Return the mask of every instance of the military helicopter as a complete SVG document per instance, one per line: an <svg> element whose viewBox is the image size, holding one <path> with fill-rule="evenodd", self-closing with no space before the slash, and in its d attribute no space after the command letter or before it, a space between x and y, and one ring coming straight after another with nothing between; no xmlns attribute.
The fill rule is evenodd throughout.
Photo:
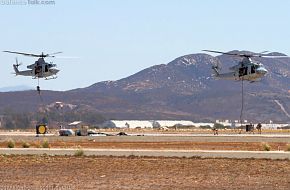
<svg viewBox="0 0 290 190"><path fill-rule="evenodd" d="M18 52L10 51L2 51L8 53L18 54L31 57L39 57L39 59L33 64L27 66L28 70L19 71L18 67L23 63L18 63L17 57L16 60L16 64L13 64L13 67L16 75L28 76L32 76L33 79L45 78L47 80L51 79L55 79L57 78L56 74L60 71L57 69L56 68L56 64L54 64L51 62L49 63L45 62L44 58L49 57L55 57L56 54L59 54L63 52L57 52L49 54L44 54L43 52L40 54L34 54Z"/></svg>
<svg viewBox="0 0 290 190"><path fill-rule="evenodd" d="M220 69L218 65L211 66L214 71L214 77L218 79L222 79L233 80L239 81L244 80L252 82L260 81L268 72L268 70L264 67L263 63L255 62L250 58L255 57L262 57L275 58L288 57L286 56L275 56L264 54L265 52L260 53L256 54L255 53L251 54L223 52L210 50L201 50L208 52L219 53L227 55L238 56L244 58L238 64L229 68L232 72L224 73L219 73Z"/></svg>

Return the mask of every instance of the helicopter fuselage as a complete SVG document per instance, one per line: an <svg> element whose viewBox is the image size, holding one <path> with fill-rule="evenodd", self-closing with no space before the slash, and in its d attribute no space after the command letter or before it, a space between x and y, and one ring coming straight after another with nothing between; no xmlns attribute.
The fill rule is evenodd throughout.
<svg viewBox="0 0 290 190"><path fill-rule="evenodd" d="M219 73L217 69L218 68L213 67L215 74L214 76L218 79L235 80L239 81L242 80L252 81L250 82L258 81L268 73L267 69L260 63L253 62L250 58L244 58L239 64L232 67L229 69L233 71L232 72L224 73Z"/></svg>
<svg viewBox="0 0 290 190"><path fill-rule="evenodd" d="M28 70L19 71L18 68L19 65L18 64L14 64L13 67L16 75L28 76L32 76L34 78L46 78L51 77L55 78L55 75L60 71L54 67L56 67L56 65L54 64L45 62L43 58L39 58L35 63L27 66Z"/></svg>

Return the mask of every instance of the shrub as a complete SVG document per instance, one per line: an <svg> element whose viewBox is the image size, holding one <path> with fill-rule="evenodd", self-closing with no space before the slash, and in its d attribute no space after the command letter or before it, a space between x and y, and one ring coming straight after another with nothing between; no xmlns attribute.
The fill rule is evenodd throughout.
<svg viewBox="0 0 290 190"><path fill-rule="evenodd" d="M10 148L14 148L15 146L15 141L13 139L9 139L7 143L7 147Z"/></svg>
<svg viewBox="0 0 290 190"><path fill-rule="evenodd" d="M286 147L286 151L290 151L290 144L287 144Z"/></svg>
<svg viewBox="0 0 290 190"><path fill-rule="evenodd" d="M78 157L83 156L84 156L84 151L80 148L78 149L77 149L74 155L76 156L80 156Z"/></svg>
<svg viewBox="0 0 290 190"><path fill-rule="evenodd" d="M30 146L31 145L27 142L22 142L22 147L25 148L29 148Z"/></svg>
<svg viewBox="0 0 290 190"><path fill-rule="evenodd" d="M40 141L34 141L33 144L34 147L37 148L41 148L42 146Z"/></svg>
<svg viewBox="0 0 290 190"><path fill-rule="evenodd" d="M262 143L262 150L265 151L270 151L271 150L271 146L267 143Z"/></svg>
<svg viewBox="0 0 290 190"><path fill-rule="evenodd" d="M50 148L50 145L47 139L45 139L42 143L42 148Z"/></svg>

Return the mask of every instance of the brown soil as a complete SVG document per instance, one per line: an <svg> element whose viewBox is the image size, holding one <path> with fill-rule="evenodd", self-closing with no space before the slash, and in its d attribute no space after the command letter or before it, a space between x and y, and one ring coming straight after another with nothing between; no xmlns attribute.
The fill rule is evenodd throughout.
<svg viewBox="0 0 290 190"><path fill-rule="evenodd" d="M67 157L57 156L53 157L45 156L2 156L0 158L0 189L32 189L78 189L82 190L91 189L159 189L234 189L290 189L290 161L288 160L232 159L227 159L173 158L131 157L127 158L123 157Z"/></svg>
<svg viewBox="0 0 290 190"><path fill-rule="evenodd" d="M87 141L57 141L49 142L50 148L74 148L78 147L87 148L103 148L126 149L176 149L197 150L241 150L256 151L263 150L263 143L257 142L123 142L125 141L119 142L97 142L91 141L85 140ZM287 143L281 142L270 142L266 144L268 144L271 146L271 150L286 150L288 146ZM43 141L38 141L36 142L28 142L32 145L29 147L40 147ZM1 148L7 147L7 142L1 142L0 145ZM15 147L22 147L22 143L17 141Z"/></svg>

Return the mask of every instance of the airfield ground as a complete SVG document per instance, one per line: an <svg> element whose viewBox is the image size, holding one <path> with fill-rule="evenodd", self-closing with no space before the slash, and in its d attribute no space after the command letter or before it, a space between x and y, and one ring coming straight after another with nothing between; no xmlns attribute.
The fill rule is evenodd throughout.
<svg viewBox="0 0 290 190"><path fill-rule="evenodd" d="M97 142L93 140L83 140L78 142L72 141L64 141L62 140L49 142L49 146L52 148L85 148L118 149L158 149L165 150L169 149L174 150L180 150L178 149L185 150L237 150L258 151L262 151L264 150L263 146L263 142L178 142L180 141L172 142L132 142L124 140L125 141L103 142ZM289 146L287 142L268 142L267 144L271 146L271 150L286 150ZM30 146L35 148L40 147L44 140L40 140L26 141L26 142L30 143ZM7 141L2 141L4 142L0 142L0 148L7 148ZM15 147L22 147L23 142L17 140Z"/></svg>
<svg viewBox="0 0 290 190"><path fill-rule="evenodd" d="M93 189L160 189L242 189L250 189L254 190L259 189L290 189L290 160L284 160L244 159L211 159L189 158L140 157L101 157L41 156L0 156L0 166L1 170L0 175L0 189L36 189L78 189L82 190Z"/></svg>
<svg viewBox="0 0 290 190"><path fill-rule="evenodd" d="M203 130L197 132L171 131L159 132L161 131L125 131L131 136L77 136L63 137L51 134L44 136L36 137L34 132L27 133L19 132L0 132L0 148L6 148L8 139L13 139L16 143L16 147L22 147L23 142L28 142L31 146L36 148L40 146L44 140L48 141L51 148L74 148L78 147L85 148L100 148L123 149L170 149L177 150L175 149L192 150L239 150L258 151L263 150L262 143L266 143L271 146L271 150L283 150L287 149L290 143L290 131L279 131L275 130L271 131L267 131L262 134L257 134L245 133L241 134L233 133L233 131L221 131L220 135L213 135L211 131ZM116 134L120 131L102 131L103 133Z"/></svg>
<svg viewBox="0 0 290 190"><path fill-rule="evenodd" d="M255 189L290 189L290 160L252 159L199 158L155 157L139 157L85 156L80 157L74 156L21 155L0 155L0 189L99 189ZM16 143L16 147L22 147L23 142L28 142L33 147L38 147L44 140L48 141L51 148L73 148L77 147L90 148L125 149L192 150L240 150L259 151L263 152L262 142L269 144L274 151L283 151L287 149L290 143L290 137L288 132L282 133L273 132L262 135L244 134L240 135L232 134L223 134L216 137L210 133L164 133L144 133L146 136L117 136L95 137L62 137L56 136L36 137L32 135L25 135L0 133L0 148L7 148L7 139L13 139Z"/></svg>

